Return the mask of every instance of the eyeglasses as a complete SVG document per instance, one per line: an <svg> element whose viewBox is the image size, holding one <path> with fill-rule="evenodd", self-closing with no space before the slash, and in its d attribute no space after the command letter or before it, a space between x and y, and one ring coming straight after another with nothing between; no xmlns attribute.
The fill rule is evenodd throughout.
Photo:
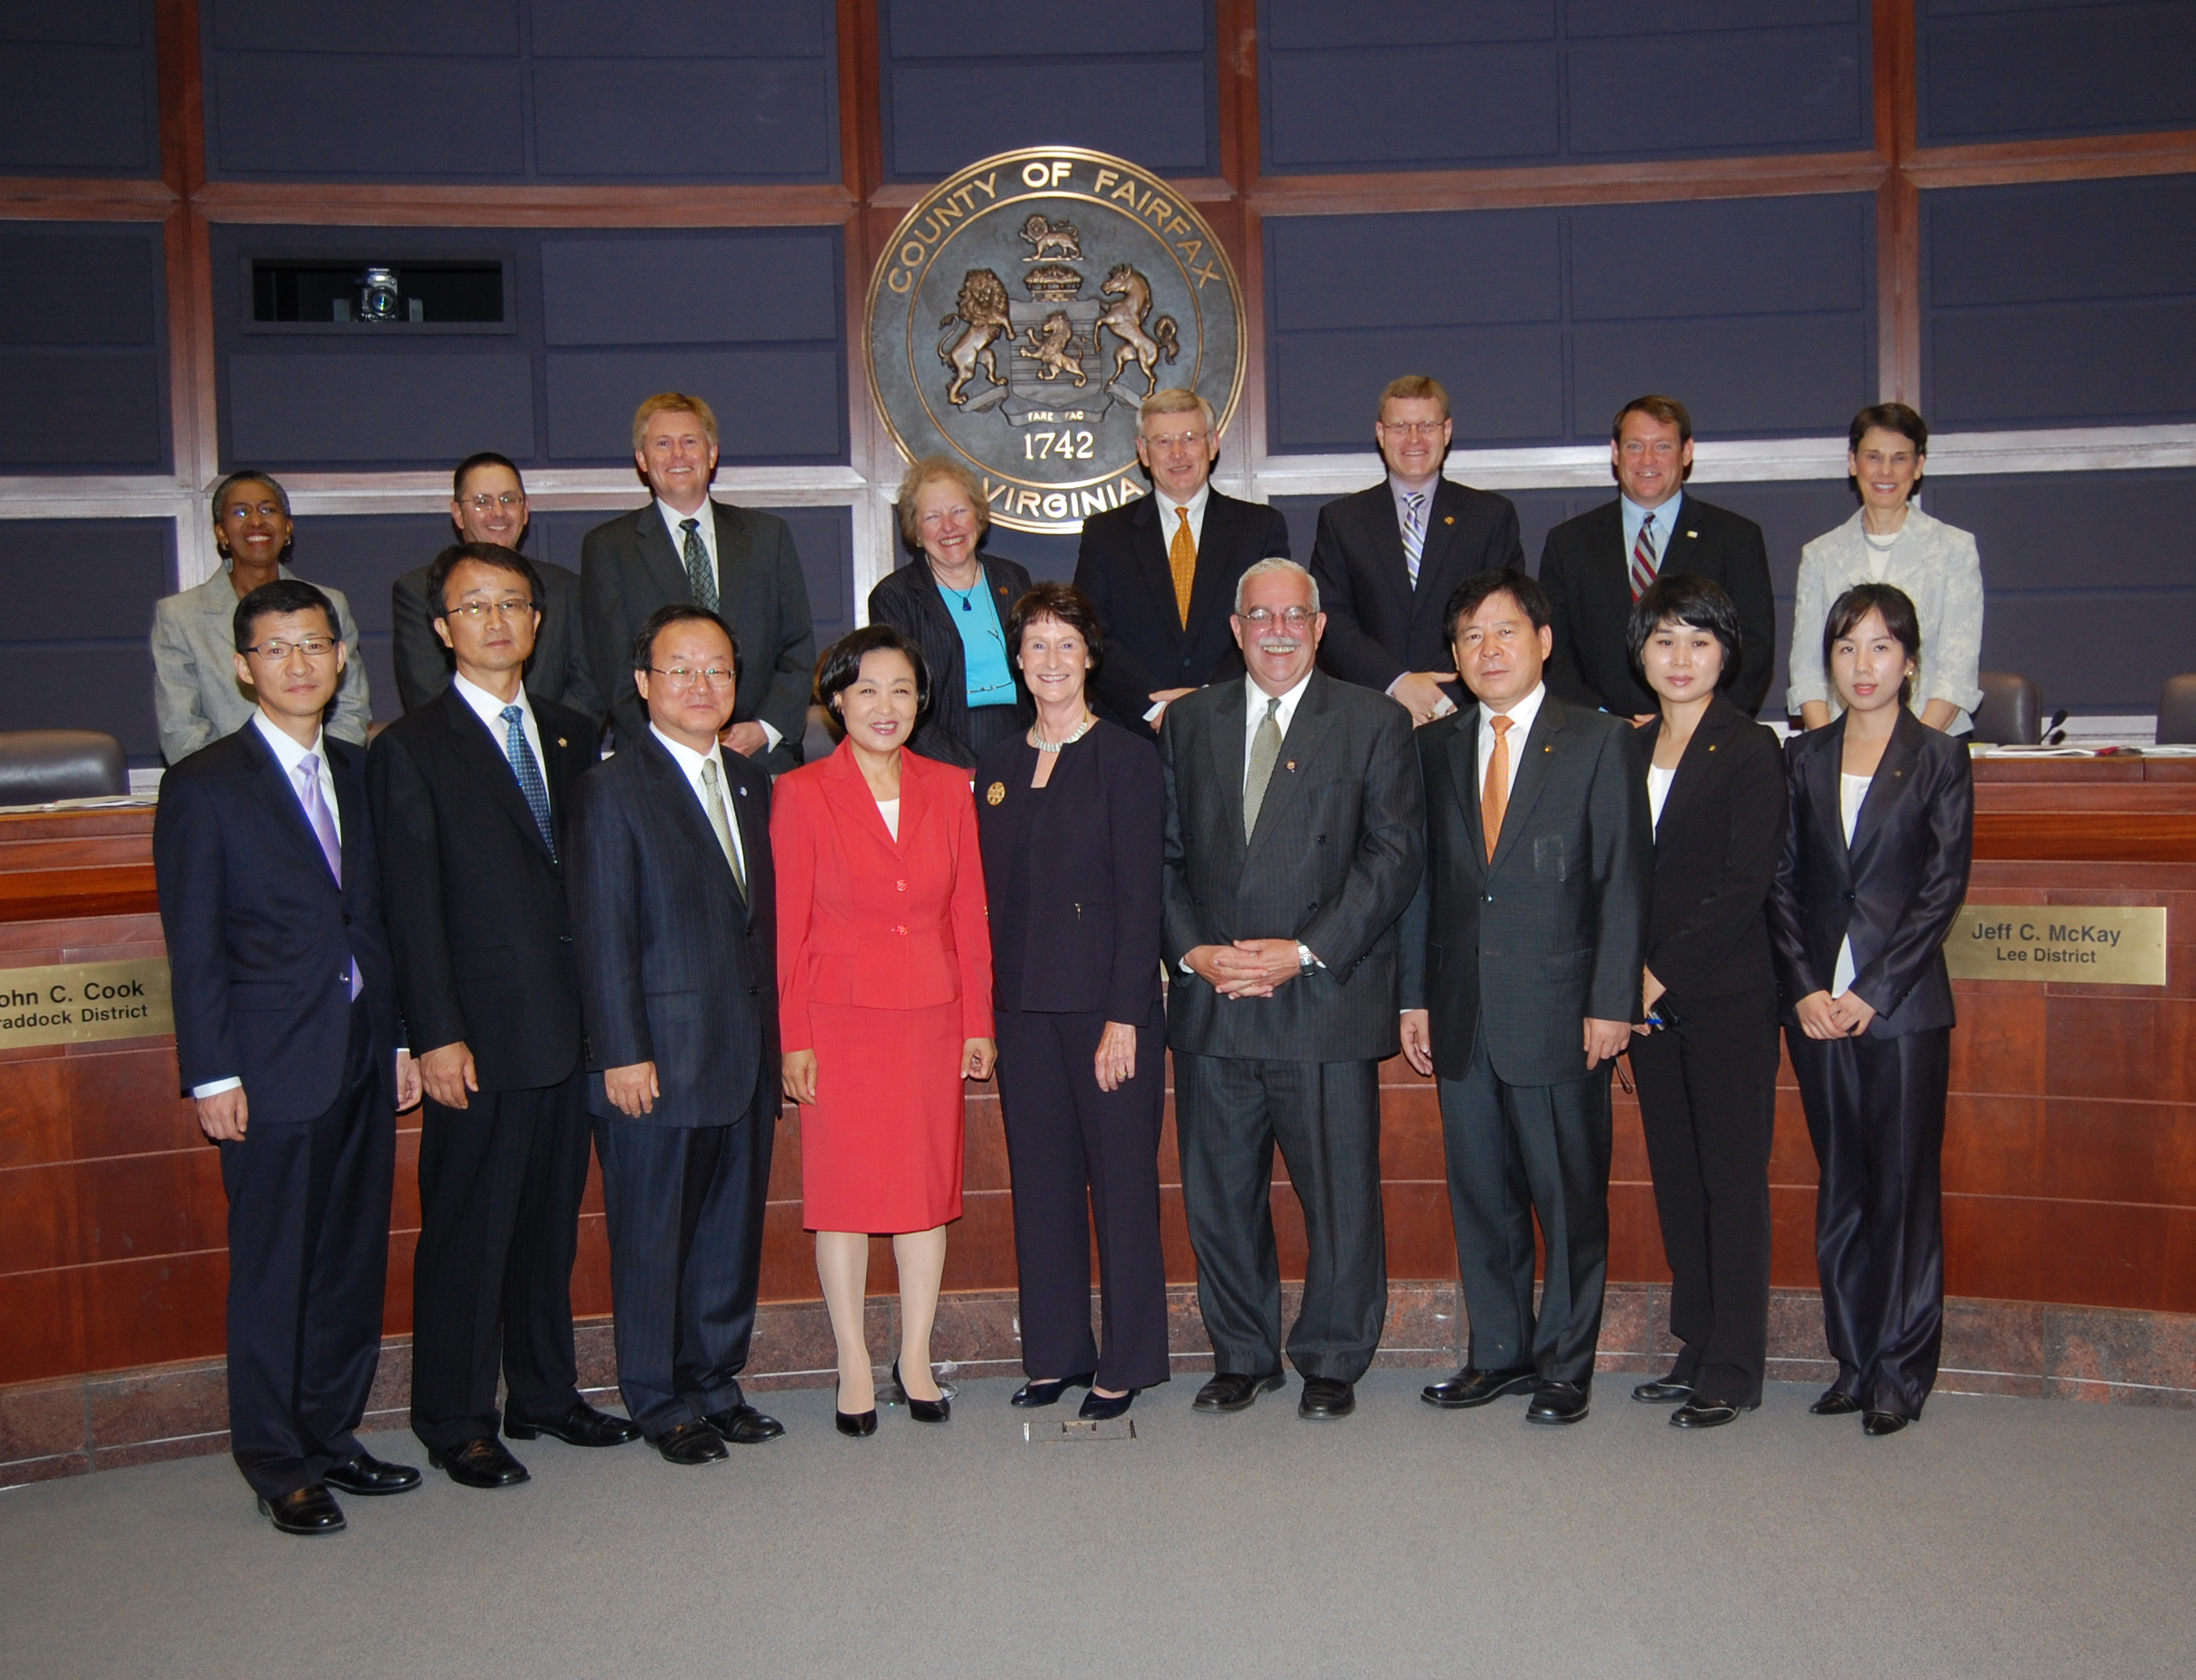
<svg viewBox="0 0 2196 1680"><path fill-rule="evenodd" d="M494 602L466 602L448 609L444 615L448 618L463 618L470 623L477 624L484 615L492 613L500 618L514 621L535 610L535 604L530 598L513 596Z"/></svg>
<svg viewBox="0 0 2196 1680"><path fill-rule="evenodd" d="M1436 421L1378 422L1382 431L1407 436L1437 437L1448 424L1446 420Z"/></svg>
<svg viewBox="0 0 2196 1680"><path fill-rule="evenodd" d="M246 649L267 662L280 663L287 660L292 653L301 653L310 661L327 657L338 644L332 638L311 637L292 642L270 640Z"/></svg>
<svg viewBox="0 0 2196 1680"><path fill-rule="evenodd" d="M286 511L280 503L269 500L262 502L255 505L238 503L222 509L220 517L240 523L256 515L270 518L286 517Z"/></svg>
<svg viewBox="0 0 2196 1680"><path fill-rule="evenodd" d="M690 689L698 681L706 681L711 687L720 688L734 684L737 674L731 667L712 666L700 670L687 667L650 667L655 673L662 676L673 689Z"/></svg>
<svg viewBox="0 0 2196 1680"><path fill-rule="evenodd" d="M1292 606L1277 614L1267 608L1256 608L1240 615L1242 621L1258 630L1263 630L1278 621L1292 630L1300 632L1310 625L1317 615L1311 609Z"/></svg>
<svg viewBox="0 0 2196 1680"><path fill-rule="evenodd" d="M499 507L507 510L524 505L525 498L523 491L513 491L491 495L485 493L477 494L462 499L462 505L477 512L485 512L492 507Z"/></svg>
<svg viewBox="0 0 2196 1680"><path fill-rule="evenodd" d="M1210 433L1201 429L1181 433L1145 436L1145 442L1153 449L1170 450L1179 447L1205 448L1209 443Z"/></svg>

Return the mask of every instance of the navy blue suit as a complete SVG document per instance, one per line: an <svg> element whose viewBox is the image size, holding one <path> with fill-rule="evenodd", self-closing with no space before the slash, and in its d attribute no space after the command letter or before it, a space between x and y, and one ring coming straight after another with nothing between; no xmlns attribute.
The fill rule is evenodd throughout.
<svg viewBox="0 0 2196 1680"><path fill-rule="evenodd" d="M170 768L164 780L153 836L160 909L170 961L182 1089L240 1077L249 1111L246 1137L219 1145L228 1206L228 1378L233 1454L254 1491L270 1499L320 1482L331 1465L351 1459L379 1351L394 1158L394 1054L399 1034L390 955L383 926L379 872L363 781L363 750L324 735L321 745L336 788L344 875L338 886L283 767L251 721ZM354 961L364 984L354 1002L349 978Z"/></svg>
<svg viewBox="0 0 2196 1680"><path fill-rule="evenodd" d="M741 754L722 751L725 805L738 832L748 880L744 898L682 767L647 730L573 784L567 834L566 873L588 1040L588 1098L604 1176L621 1388L629 1414L652 1440L691 1418L737 1407L754 1325L765 1208L780 1100L774 882L769 844L769 776ZM602 1071L653 1061L662 1090L650 1114L628 1118L608 1100Z"/></svg>

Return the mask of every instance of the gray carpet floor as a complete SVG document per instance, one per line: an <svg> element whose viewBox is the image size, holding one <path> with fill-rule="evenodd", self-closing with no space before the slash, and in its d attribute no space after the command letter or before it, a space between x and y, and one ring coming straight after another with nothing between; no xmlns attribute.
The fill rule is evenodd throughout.
<svg viewBox="0 0 2196 1680"><path fill-rule="evenodd" d="M511 1492L468 1492L431 1472L424 1489L394 1499L348 1499L349 1533L309 1542L274 1535L226 1458L193 1458L0 1493L0 1675L46 1676L952 1676L1143 1675L1958 1676L2186 1675L2196 1671L2196 1414L2129 1407L1939 1395L1922 1424L1886 1441L1804 1412L1812 1392L1777 1384L1761 1411L1721 1431L1687 1435L1627 1398L1632 1377L1604 1378L1592 1418L1568 1430L1529 1427L1517 1400L1466 1414L1437 1414L1414 1398L1425 1373L1389 1370L1366 1381L1355 1418L1315 1426L1294 1417L1295 1386L1232 1419L1190 1414L1196 1379L1180 1379L1138 1402L1136 1439L1029 1445L1003 1381L968 1384L944 1428L887 1412L875 1439L839 1438L826 1389L768 1395L789 1436L706 1469L673 1469L641 1445L591 1453L545 1440L521 1449L535 1479ZM373 1439L382 1456L425 1464L408 1435Z"/></svg>

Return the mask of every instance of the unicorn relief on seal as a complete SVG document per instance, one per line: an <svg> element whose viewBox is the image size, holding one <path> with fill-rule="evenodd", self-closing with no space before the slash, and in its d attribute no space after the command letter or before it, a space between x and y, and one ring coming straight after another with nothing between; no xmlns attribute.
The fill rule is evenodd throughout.
<svg viewBox="0 0 2196 1680"><path fill-rule="evenodd" d="M1147 397L1157 391L1159 362L1174 363L1179 355L1178 326L1171 315L1161 315L1147 332L1143 324L1152 308L1153 292L1149 281L1129 263L1116 264L1100 288L1102 296L1115 299L1097 319L1096 327L1110 330L1121 342L1114 355L1112 380L1124 379L1132 361L1139 367L1147 381Z"/></svg>

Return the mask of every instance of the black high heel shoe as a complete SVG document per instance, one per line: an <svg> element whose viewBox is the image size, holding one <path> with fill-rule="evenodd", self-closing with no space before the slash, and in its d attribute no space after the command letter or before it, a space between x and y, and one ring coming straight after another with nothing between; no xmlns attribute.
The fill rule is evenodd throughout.
<svg viewBox="0 0 2196 1680"><path fill-rule="evenodd" d="M858 1414L849 1414L837 1408L836 1393L835 1389L835 1424L838 1432L851 1438L860 1438L874 1435L878 1430L878 1416L876 1407Z"/></svg>
<svg viewBox="0 0 2196 1680"><path fill-rule="evenodd" d="M1118 1395L1107 1395L1097 1393L1095 1388L1084 1397L1078 1415L1084 1420L1096 1422L1112 1421L1127 1413L1140 1392L1138 1388L1131 1388Z"/></svg>
<svg viewBox="0 0 2196 1680"><path fill-rule="evenodd" d="M940 1383L940 1397L935 1400L924 1400L908 1394L900 1377L899 1360L895 1359L892 1370L891 1383L905 1402L911 1419L928 1423L938 1423L950 1421L952 1390Z"/></svg>
<svg viewBox="0 0 2196 1680"><path fill-rule="evenodd" d="M1070 1388L1090 1388L1095 1380L1095 1371L1058 1379L1029 1379L1010 1399L1010 1404L1015 1407L1030 1408L1049 1406L1058 1401L1065 1390Z"/></svg>

